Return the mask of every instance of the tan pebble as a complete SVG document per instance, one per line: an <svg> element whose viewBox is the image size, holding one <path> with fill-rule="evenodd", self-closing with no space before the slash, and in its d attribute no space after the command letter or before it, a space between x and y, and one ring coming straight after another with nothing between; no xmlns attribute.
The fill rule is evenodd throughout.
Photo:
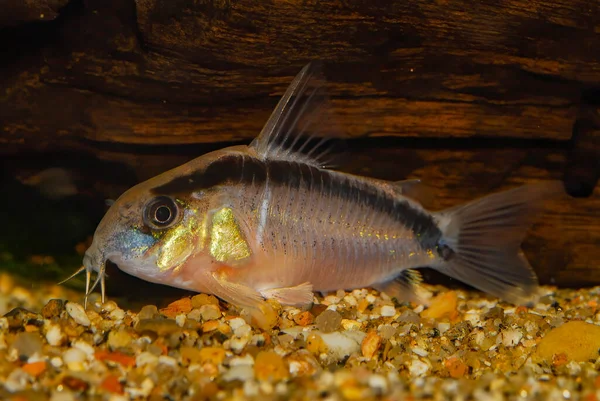
<svg viewBox="0 0 600 401"><path fill-rule="evenodd" d="M225 351L223 348L209 347L205 347L200 349L199 356L199 361L202 363L211 363L217 365L221 364L225 357Z"/></svg>
<svg viewBox="0 0 600 401"><path fill-rule="evenodd" d="M131 335L127 332L123 330L119 331L112 331L109 333L107 342L109 347L113 350L123 347L129 346L133 340Z"/></svg>
<svg viewBox="0 0 600 401"><path fill-rule="evenodd" d="M147 305L143 307L142 307L139 313L138 312L138 317L140 320L145 319L152 319L156 317L159 314L158 309L155 305Z"/></svg>
<svg viewBox="0 0 600 401"><path fill-rule="evenodd" d="M455 319L458 315L457 307L458 299L457 295L455 291L450 291L441 294L435 297L431 302L428 309L424 310L420 315L425 318L438 319L444 318Z"/></svg>
<svg viewBox="0 0 600 401"><path fill-rule="evenodd" d="M218 327L218 330L223 334L228 335L226 334L231 334L232 331L230 326L224 323L220 323Z"/></svg>
<svg viewBox="0 0 600 401"><path fill-rule="evenodd" d="M312 354L306 350L301 350L297 352L286 357L289 365L289 370L291 374L296 377L308 376L312 376L316 373L321 370L321 366Z"/></svg>
<svg viewBox="0 0 600 401"><path fill-rule="evenodd" d="M204 332L208 332L213 331L217 329L221 323L219 321L215 320L211 320L206 322L202 325L202 331Z"/></svg>
<svg viewBox="0 0 600 401"><path fill-rule="evenodd" d="M552 330L545 335L539 343L534 358L534 362L545 361L551 363L555 355L565 354L566 360L579 362L594 361L598 358L598 351L600 348L600 326L580 321L570 321Z"/></svg>
<svg viewBox="0 0 600 401"><path fill-rule="evenodd" d="M90 326L91 323L82 305L71 302L66 303L66 309L68 313L75 322L83 326Z"/></svg>
<svg viewBox="0 0 600 401"><path fill-rule="evenodd" d="M218 306L219 302L217 298L212 295L204 294L198 294L191 298L192 307L195 308L199 308L204 305L213 305Z"/></svg>
<svg viewBox="0 0 600 401"><path fill-rule="evenodd" d="M327 309L320 314L315 320L315 322L319 330L325 333L333 332L339 329L341 325L342 317L339 313L333 310Z"/></svg>
<svg viewBox="0 0 600 401"><path fill-rule="evenodd" d="M206 321L218 319L221 317L221 312L217 305L209 304L205 304L207 305L203 305L198 309L200 309L200 313L203 320L204 321Z"/></svg>
<svg viewBox="0 0 600 401"><path fill-rule="evenodd" d="M102 304L102 310L109 313L117 309L118 307L118 306L115 301L109 300Z"/></svg>
<svg viewBox="0 0 600 401"><path fill-rule="evenodd" d="M182 330L173 319L145 319L138 322L135 327L135 332L141 333L147 331L153 332L161 336L167 335L180 332Z"/></svg>
<svg viewBox="0 0 600 401"><path fill-rule="evenodd" d="M257 379L266 381L271 380L275 381L287 379L289 376L289 369L285 360L278 354L272 351L261 351L256 355L254 367L254 372Z"/></svg>
<svg viewBox="0 0 600 401"><path fill-rule="evenodd" d="M306 349L312 353L318 355L324 352L327 352L327 347L321 336L317 334L310 334L306 340Z"/></svg>
<svg viewBox="0 0 600 401"><path fill-rule="evenodd" d="M361 351L364 357L369 358L373 358L373 357L379 348L381 344L381 337L374 331L370 331L367 335L363 340L361 344Z"/></svg>

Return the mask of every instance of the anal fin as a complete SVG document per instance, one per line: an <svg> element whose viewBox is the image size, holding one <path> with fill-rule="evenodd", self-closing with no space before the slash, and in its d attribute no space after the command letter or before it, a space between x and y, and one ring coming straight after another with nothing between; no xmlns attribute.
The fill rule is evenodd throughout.
<svg viewBox="0 0 600 401"><path fill-rule="evenodd" d="M313 286L307 282L291 287L275 288L261 291L261 293L265 298L277 300L279 302L284 305L298 306L300 307L312 304L314 299Z"/></svg>
<svg viewBox="0 0 600 401"><path fill-rule="evenodd" d="M420 273L413 269L406 269L401 272L400 275L391 280L373 285L372 287L379 291L383 292L400 302L413 302L419 304L426 304L425 291L421 286L422 281L422 277Z"/></svg>

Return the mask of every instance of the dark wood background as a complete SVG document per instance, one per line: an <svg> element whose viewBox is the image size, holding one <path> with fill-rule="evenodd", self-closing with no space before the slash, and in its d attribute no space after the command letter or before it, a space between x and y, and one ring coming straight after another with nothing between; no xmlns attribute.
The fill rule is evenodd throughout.
<svg viewBox="0 0 600 401"><path fill-rule="evenodd" d="M293 76L310 60L323 59L338 128L348 136L350 161L344 170L387 179L422 178L436 192L431 208L449 207L489 192L540 179L563 178L570 196L548 202L548 209L523 246L543 282L567 285L600 284L600 119L600 2L585 0L478 0L422 0L292 1L225 0L0 0L0 90L0 153L8 176L36 168L66 165L83 177L82 187L94 187L96 197L115 197L128 186L224 144L247 142L258 133Z"/></svg>

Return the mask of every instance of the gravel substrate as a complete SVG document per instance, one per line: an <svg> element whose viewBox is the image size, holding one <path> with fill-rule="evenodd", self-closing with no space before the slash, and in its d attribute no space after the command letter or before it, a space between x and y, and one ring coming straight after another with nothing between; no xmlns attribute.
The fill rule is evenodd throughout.
<svg viewBox="0 0 600 401"><path fill-rule="evenodd" d="M161 309L149 304L140 310L123 310L111 299L101 305L96 294L85 311L82 305L82 294L54 286L41 287L34 292L18 285L12 277L0 273L0 363L0 398L4 400L41 400L64 401L85 399L98 400L242 400L247 399L276 400L430 400L577 400L594 401L600 399L600 310L598 306L600 287L573 291L543 287L543 295L533 308L515 307L478 293L430 286L430 307L398 303L373 290L341 291L324 297L316 296L313 308L307 311L271 304L279 314L267 331L250 326L240 311L204 294L183 298Z"/></svg>

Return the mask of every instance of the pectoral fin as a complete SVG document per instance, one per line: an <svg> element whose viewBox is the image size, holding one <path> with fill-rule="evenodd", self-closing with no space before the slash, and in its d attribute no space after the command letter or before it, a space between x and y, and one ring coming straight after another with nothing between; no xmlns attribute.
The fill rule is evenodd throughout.
<svg viewBox="0 0 600 401"><path fill-rule="evenodd" d="M419 304L426 304L426 292L421 286L422 279L421 275L417 270L408 269L401 272L399 276L389 281L373 285L373 288L385 293L400 302L413 302Z"/></svg>
<svg viewBox="0 0 600 401"><path fill-rule="evenodd" d="M313 285L307 282L291 287L275 288L261 291L261 294L266 298L278 300L281 304L300 307L312 304L314 295L313 292Z"/></svg>
<svg viewBox="0 0 600 401"><path fill-rule="evenodd" d="M273 309L263 298L259 292L252 288L234 281L234 268L223 266L210 272L203 272L199 278L202 282L205 288L214 295L220 298L224 301L247 310L252 318L254 323L260 328L264 330L272 328L277 321L277 314Z"/></svg>

